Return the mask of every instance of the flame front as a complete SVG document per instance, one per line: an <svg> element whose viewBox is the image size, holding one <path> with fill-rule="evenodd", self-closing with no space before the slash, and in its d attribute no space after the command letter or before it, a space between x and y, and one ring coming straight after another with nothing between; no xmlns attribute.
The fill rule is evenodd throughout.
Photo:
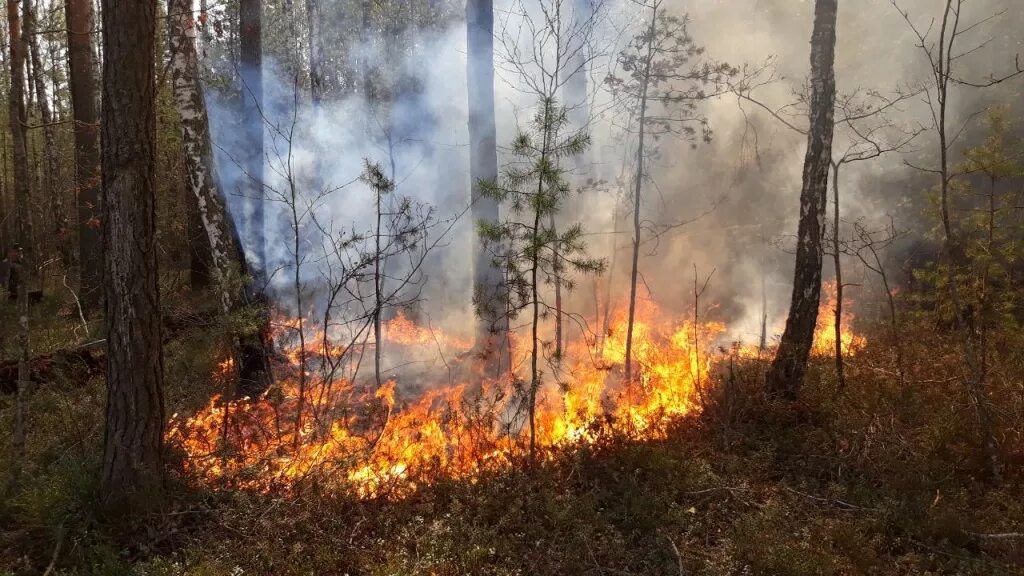
<svg viewBox="0 0 1024 576"><path fill-rule="evenodd" d="M300 379L299 352L291 347L284 355L289 360L276 367L277 383L260 399L227 401L217 394L191 418L172 418L167 439L183 451L185 473L215 486L265 490L288 490L310 484L350 490L365 497L401 495L442 477L472 479L486 472L500 470L526 458L528 442L525 399L530 375L487 378L469 342L417 325L402 314L384 325L384 346L404 354L423 349L448 351L448 373L463 373L462 381L404 382L389 380L380 387L332 376L330 370L344 350L306 345L306 365ZM711 352L726 330L724 323L669 317L648 299L637 302L633 341L634 382L623 380L628 308L620 305L599 337L581 337L567 343L560 362L545 362L535 410L537 457L545 458L561 447L597 442L602 434L613 433L644 440L663 437L671 420L699 409L700 398L722 353ZM813 353L826 356L834 350L831 314L835 291L823 303ZM513 359L515 366L528 366L528 351L513 338ZM847 330L843 335L844 351L854 351L864 340ZM226 361L217 374L228 382L234 367ZM294 330L296 322L284 321L280 330ZM406 389L426 390L412 394L399 392Z"/></svg>

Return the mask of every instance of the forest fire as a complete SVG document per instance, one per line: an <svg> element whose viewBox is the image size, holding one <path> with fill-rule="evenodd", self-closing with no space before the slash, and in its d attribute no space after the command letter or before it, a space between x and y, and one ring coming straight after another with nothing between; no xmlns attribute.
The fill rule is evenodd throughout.
<svg viewBox="0 0 1024 576"><path fill-rule="evenodd" d="M401 313L384 325L384 345L412 354L423 348L448 352L462 381L414 382L418 393L403 394L399 376L377 387L349 379L331 379L321 356L309 365L300 383L297 349L290 347L277 371L278 383L260 399L225 402L216 394L202 410L187 418L172 417L167 438L184 452L184 472L211 485L261 490L295 489L310 484L350 490L363 497L399 496L441 477L471 479L486 471L496 471L528 457L524 393L528 383L509 375L495 379L481 377L481 360L470 352L470 342L416 324ZM537 457L544 458L558 448L595 442L610 432L638 439L659 439L673 419L699 409L702 391L724 353L715 347L727 329L724 323L669 317L651 300L639 300L634 333L634 361L640 368L637 380L628 385L621 379L625 354L626 308L619 305L602 337L582 337L568 343L560 364L551 364L537 397ZM827 357L834 351L834 290L825 287L813 354ZM862 337L844 329L843 351L854 352L865 342ZM525 365L523 346L513 346L513 363ZM234 368L226 361L217 375L225 380ZM294 323L282 323L280 330L294 330ZM306 359L317 356L307 348ZM853 315L843 314L847 326Z"/></svg>
<svg viewBox="0 0 1024 576"><path fill-rule="evenodd" d="M822 288L822 296L811 354L818 356L831 356L835 354L835 330L836 324L835 311L838 301L835 281L827 281ZM862 348L866 343L865 338L848 329L854 321L854 315L850 310L850 303L844 299L844 306L842 314L841 349L844 354L854 353Z"/></svg>

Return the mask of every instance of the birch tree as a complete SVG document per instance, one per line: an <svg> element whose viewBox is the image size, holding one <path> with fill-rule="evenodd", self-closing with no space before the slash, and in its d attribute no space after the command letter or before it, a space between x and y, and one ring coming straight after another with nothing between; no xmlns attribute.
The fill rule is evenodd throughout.
<svg viewBox="0 0 1024 576"><path fill-rule="evenodd" d="M782 338L767 375L766 384L770 393L795 400L803 382L816 324L821 290L825 219L834 127L835 82L834 70L838 0L816 0L814 26L811 44L811 63L808 143L805 157L797 239L795 273L790 308Z"/></svg>
<svg viewBox="0 0 1024 576"><path fill-rule="evenodd" d="M168 8L169 68L175 103L179 118L189 188L195 198L198 212L209 246L220 306L224 313L230 313L251 302L255 295L247 294L243 281L248 268L233 220L228 212L224 196L219 186L212 147L208 116L199 77L199 65L196 44L197 31L188 0L169 0ZM258 335L243 334L236 359L243 391L253 393L265 390L270 381L265 346Z"/></svg>

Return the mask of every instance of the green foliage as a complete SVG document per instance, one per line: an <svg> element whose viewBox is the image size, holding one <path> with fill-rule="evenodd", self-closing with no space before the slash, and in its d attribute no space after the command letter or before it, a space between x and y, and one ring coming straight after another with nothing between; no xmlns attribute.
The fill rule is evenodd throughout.
<svg viewBox="0 0 1024 576"><path fill-rule="evenodd" d="M1012 127L1005 108L990 109L986 120L987 136L981 144L966 151L951 189L956 207L954 225L953 254L914 273L918 280L934 287L934 292L918 295L917 302L926 310L935 310L941 322L952 324L955 320L948 284L949 267L953 266L963 302L962 312L969 327L981 340L982 348L1008 345L1009 341L987 342L988 337L995 334L1012 337L1017 333L1024 317L1020 292L1020 263L1024 257L1024 232L1019 225L1019 205L1020 180L1024 173L1024 146L1011 137Z"/></svg>
<svg viewBox="0 0 1024 576"><path fill-rule="evenodd" d="M566 136L568 121L566 109L552 99L542 99L531 124L531 130L521 132L514 140L512 150L515 160L504 168L501 182L482 182L482 193L507 206L511 212L505 220L496 224L478 223L478 233L495 266L504 272L503 292L499 296L499 302L483 302L477 299L478 312L486 318L515 317L525 308L539 302L539 282L573 289L574 282L569 273L601 273L605 267L604 260L587 257L582 225L575 223L557 229L553 222L572 192L560 163L585 151L590 145L590 136L583 132L572 132Z"/></svg>
<svg viewBox="0 0 1024 576"><path fill-rule="evenodd" d="M647 134L656 139L670 134L692 143L699 139L709 143L713 134L708 120L699 109L700 104L719 91L727 79L736 75L739 71L730 64L700 60L706 49L697 45L689 30L689 15L676 16L659 9L654 15L653 26L645 23L643 31L635 35L618 57L619 67L624 74L610 74L605 80L606 85L616 99L633 114L637 114L642 101L646 99L649 108L644 127Z"/></svg>

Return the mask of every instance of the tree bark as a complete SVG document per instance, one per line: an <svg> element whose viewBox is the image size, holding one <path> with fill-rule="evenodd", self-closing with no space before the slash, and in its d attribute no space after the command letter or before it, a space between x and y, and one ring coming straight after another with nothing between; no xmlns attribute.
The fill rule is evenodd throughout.
<svg viewBox="0 0 1024 576"><path fill-rule="evenodd" d="M163 467L162 440L164 413L162 392L163 362L155 227L155 104L154 57L156 30L156 4L149 2L126 2L102 0L103 66L102 154L105 315L107 334L107 406L101 486L104 503L113 508L129 512L158 503L162 493Z"/></svg>
<svg viewBox="0 0 1024 576"><path fill-rule="evenodd" d="M212 256L206 231L201 217L199 205L196 197L192 190L191 183L187 177L182 190L187 208L187 227L189 254L189 284L192 292L201 292L211 287L212 283Z"/></svg>
<svg viewBox="0 0 1024 576"><path fill-rule="evenodd" d="M322 14L320 0L306 0L306 7L309 38L310 84L311 100L314 108L319 108L324 88L324 80L322 67L323 63Z"/></svg>
<svg viewBox="0 0 1024 576"><path fill-rule="evenodd" d="M823 239L834 124L835 81L834 70L838 0L817 0L811 50L811 77L810 126L803 173L797 241L794 283L789 313L776 355L768 372L766 384L770 393L789 399L795 399L802 385L814 334L820 297L823 256Z"/></svg>
<svg viewBox="0 0 1024 576"><path fill-rule="evenodd" d="M102 241L100 166L96 70L92 39L94 12L92 0L65 0L65 15L67 23L69 74L69 85L73 111L74 126L75 164L74 186L77 196L77 223L79 239L79 271L80 277L79 298L86 315L96 312L101 305Z"/></svg>
<svg viewBox="0 0 1024 576"><path fill-rule="evenodd" d="M169 70L175 104L181 127L183 150L187 172L187 183L196 201L198 214L209 243L212 268L217 277L218 293L222 310L226 312L231 310L235 302L241 299L231 285L232 281L238 285L239 264L243 262L235 228L228 214L225 200L218 186L212 151L208 116L198 77L198 58L195 46L196 28L191 13L189 0L168 0L168 36L170 55Z"/></svg>
<svg viewBox="0 0 1024 576"><path fill-rule="evenodd" d="M468 0L466 7L467 29L468 122L470 142L470 166L472 217L475 224L496 225L499 215L498 202L482 193L481 182L495 182L498 177L494 94L493 0ZM474 294L479 310L483 311L477 337L478 347L494 360L493 365L498 372L509 369L507 340L508 324L501 301L503 279L501 271L483 248L479 235L475 235L473 248L474 260Z"/></svg>
<svg viewBox="0 0 1024 576"><path fill-rule="evenodd" d="M246 198L249 209L248 217L245 221L244 234L251 252L253 273L259 275L266 271L266 259L264 233L265 219L263 202L264 138L262 61L262 0L240 0L239 6L240 22L240 60L239 64L242 86L243 128L248 146L242 194Z"/></svg>

